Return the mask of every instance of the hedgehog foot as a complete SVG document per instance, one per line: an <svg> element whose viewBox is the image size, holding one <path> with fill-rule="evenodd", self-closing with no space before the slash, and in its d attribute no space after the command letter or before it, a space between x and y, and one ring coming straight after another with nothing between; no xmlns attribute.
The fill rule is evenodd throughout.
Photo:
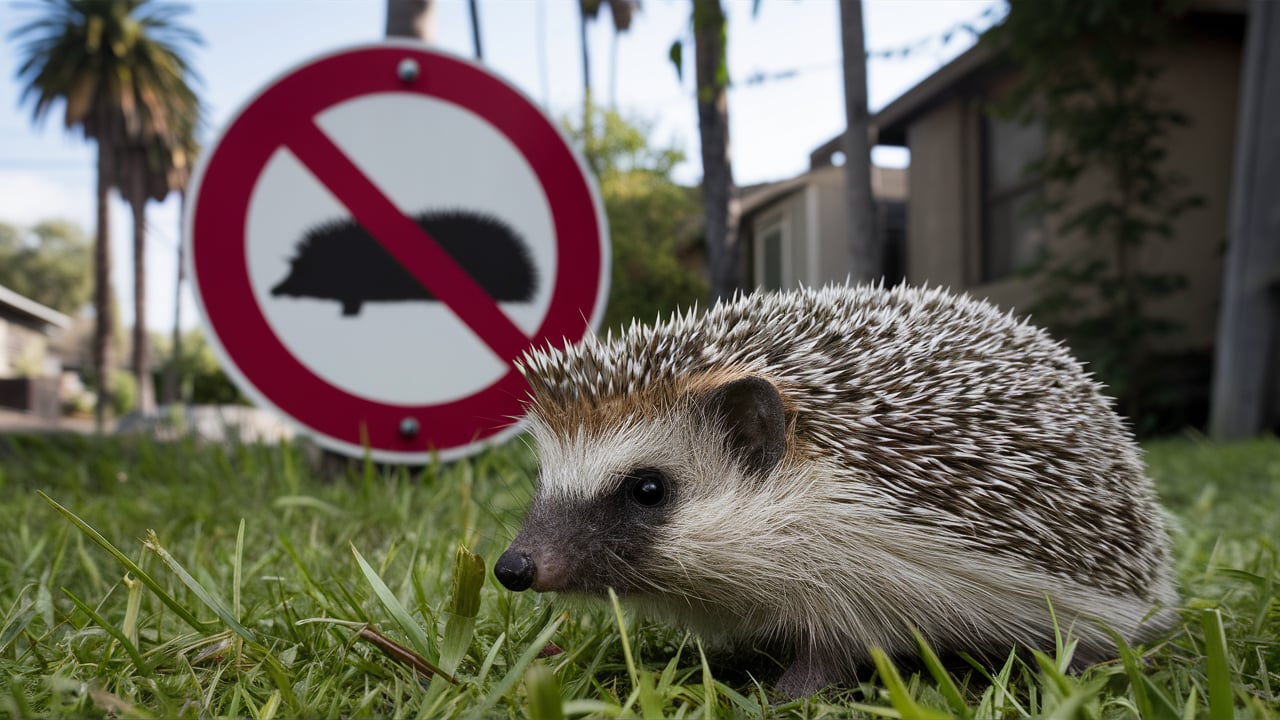
<svg viewBox="0 0 1280 720"><path fill-rule="evenodd" d="M342 302L342 316L354 316L359 314L360 308L362 303L360 301L344 300Z"/></svg>
<svg viewBox="0 0 1280 720"><path fill-rule="evenodd" d="M847 674L843 665L836 663L805 644L788 667L775 683L775 691L788 698L794 699L810 696L827 687L845 681Z"/></svg>

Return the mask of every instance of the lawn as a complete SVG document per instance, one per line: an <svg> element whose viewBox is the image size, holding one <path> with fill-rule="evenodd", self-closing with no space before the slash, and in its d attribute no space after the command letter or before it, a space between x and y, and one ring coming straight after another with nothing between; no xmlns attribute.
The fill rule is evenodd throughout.
<svg viewBox="0 0 1280 720"><path fill-rule="evenodd" d="M746 673L705 660L696 641L611 606L564 606L542 596L506 592L488 572L513 533L535 472L535 457L519 441L467 461L414 473L357 466L344 478L319 478L301 448L215 447L64 436L0 436L0 716L276 717L609 716L758 717L1280 717L1280 441L1268 440L1221 446L1186 438L1147 445L1149 468L1176 523L1176 557L1184 602L1183 627L1165 641L1078 674L1063 674L1070 640L1055 654L990 669L899 671L888 665L868 669L859 685L800 701L781 703Z"/></svg>

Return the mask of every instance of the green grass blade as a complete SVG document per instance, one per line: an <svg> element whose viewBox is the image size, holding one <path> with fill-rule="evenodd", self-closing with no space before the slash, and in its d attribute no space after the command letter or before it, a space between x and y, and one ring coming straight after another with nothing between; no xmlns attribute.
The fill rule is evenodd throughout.
<svg viewBox="0 0 1280 720"><path fill-rule="evenodd" d="M300 707L300 703L293 689L293 679L288 672L281 664L278 658L271 654L268 649L254 644L253 650L260 655L268 674L278 689L274 693L277 701L282 698L296 715Z"/></svg>
<svg viewBox="0 0 1280 720"><path fill-rule="evenodd" d="M500 699L508 694L522 678L526 669L531 665L563 622L563 615L551 620L538 635L525 649L503 678L493 686L483 699L472 708L469 717L487 717L491 715L490 711Z"/></svg>
<svg viewBox="0 0 1280 720"><path fill-rule="evenodd" d="M697 642L703 687L703 717L707 720L714 720L716 707L716 692L715 683L700 638Z"/></svg>
<svg viewBox="0 0 1280 720"><path fill-rule="evenodd" d="M1064 697L1068 696L1072 689L1070 680L1059 667L1054 659L1039 651L1033 651L1033 657L1040 668L1044 677L1048 679L1053 687Z"/></svg>
<svg viewBox="0 0 1280 720"><path fill-rule="evenodd" d="M563 714L559 685L554 673L550 668L544 665L534 665L527 670L524 677L527 700L527 710L530 720L562 720Z"/></svg>
<svg viewBox="0 0 1280 720"><path fill-rule="evenodd" d="M6 624L0 632L0 655L8 650L9 646L28 626L37 614L34 603L20 595L6 619Z"/></svg>
<svg viewBox="0 0 1280 720"><path fill-rule="evenodd" d="M375 570L363 557L353 544L351 548L360 568L384 607L404 632L416 652L429 660L433 657L428 639L421 625L414 621L409 612L387 586Z"/></svg>
<svg viewBox="0 0 1280 720"><path fill-rule="evenodd" d="M1211 720L1232 720L1234 716L1234 693L1232 687L1231 672L1224 628L1220 611L1215 608L1205 608L1201 614L1201 621L1206 643L1206 659L1210 716Z"/></svg>
<svg viewBox="0 0 1280 720"><path fill-rule="evenodd" d="M154 531L149 530L143 546L156 554L171 572L227 625L232 631L249 642L256 642L256 636L241 624L232 614L223 600L217 597L187 572L185 568L164 549Z"/></svg>
<svg viewBox="0 0 1280 720"><path fill-rule="evenodd" d="M291 495L278 497L272 502L272 506L279 509L285 509L297 507L315 510L333 516L342 516L347 512L335 505L310 496Z"/></svg>
<svg viewBox="0 0 1280 720"><path fill-rule="evenodd" d="M92 540L114 557L132 574L140 580L167 606L189 625L201 633L209 632L211 624L198 620L191 612L168 593L146 572L87 523L72 512L38 489L37 493Z"/></svg>
<svg viewBox="0 0 1280 720"><path fill-rule="evenodd" d="M613 589L609 587L608 594L619 631L625 662L633 687L638 686L638 672L631 649L628 634L619 599Z"/></svg>
<svg viewBox="0 0 1280 720"><path fill-rule="evenodd" d="M21 682L11 674L6 673L11 700L13 701L15 712L14 717L24 717L28 718L37 716L32 711L28 702Z"/></svg>
<svg viewBox="0 0 1280 720"><path fill-rule="evenodd" d="M62 592L99 627L120 643L132 661L139 674L150 677L152 669L145 661L134 643L119 629L105 620L95 611L66 588L62 587Z"/></svg>
<svg viewBox="0 0 1280 720"><path fill-rule="evenodd" d="M483 558L471 552L464 546L459 546L455 556L454 570L449 601L449 612L446 619L440 653L440 668L452 676L469 649L480 607L480 596L485 580L485 564Z"/></svg>
<svg viewBox="0 0 1280 720"><path fill-rule="evenodd" d="M1198 693L1197 688L1193 685L1190 689L1183 711L1182 720L1195 720L1198 715Z"/></svg>
<svg viewBox="0 0 1280 720"><path fill-rule="evenodd" d="M641 671L638 675L637 693L642 717L646 720L661 720L664 716L664 700L655 687L654 674L648 671Z"/></svg>
<svg viewBox="0 0 1280 720"><path fill-rule="evenodd" d="M245 520L241 517L238 529L233 568L233 579L232 590L233 594L232 611L234 618L238 621L242 618L241 605L242 565L245 529Z"/></svg>
<svg viewBox="0 0 1280 720"><path fill-rule="evenodd" d="M955 715L966 720L972 717L972 712L965 701L961 692L939 658L916 628L912 628L920 651L921 657L926 667L938 685L938 689Z"/></svg>
<svg viewBox="0 0 1280 720"><path fill-rule="evenodd" d="M121 580L128 590L126 605L126 613L121 630L130 641L137 645L139 636L139 627L138 623L141 605L143 585L127 575Z"/></svg>
<svg viewBox="0 0 1280 720"><path fill-rule="evenodd" d="M1166 690L1156 685L1149 677L1142 675L1141 679L1148 697L1153 699L1151 714L1142 716L1160 719L1178 720L1180 713L1178 707Z"/></svg>
<svg viewBox="0 0 1280 720"><path fill-rule="evenodd" d="M258 720L273 720L280 705L281 699L281 694L279 690L275 690L259 710L256 716Z"/></svg>
<svg viewBox="0 0 1280 720"><path fill-rule="evenodd" d="M493 645L485 657L476 676L476 683L481 686L485 683L489 673L505 641L506 637L506 633L501 633L495 640Z"/></svg>
<svg viewBox="0 0 1280 720"><path fill-rule="evenodd" d="M849 703L841 707L847 709L862 713L874 717L881 717L899 720L904 717L897 709L890 707L877 706L860 703Z"/></svg>
<svg viewBox="0 0 1280 720"><path fill-rule="evenodd" d="M951 717L945 713L919 705L911 696L906 684L884 650L878 647L872 647L871 652L873 661L889 694L891 704L903 718L918 720L940 720Z"/></svg>

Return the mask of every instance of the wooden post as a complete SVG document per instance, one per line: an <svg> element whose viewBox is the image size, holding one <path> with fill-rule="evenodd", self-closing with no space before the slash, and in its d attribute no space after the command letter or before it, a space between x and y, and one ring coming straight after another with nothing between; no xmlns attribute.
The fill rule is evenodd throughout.
<svg viewBox="0 0 1280 720"><path fill-rule="evenodd" d="M1270 0L1250 0L1235 157L1230 224L1213 378L1210 435L1219 441L1250 437L1280 424L1280 214L1276 210L1280 189L1280 46L1274 40L1280 36L1280 5Z"/></svg>

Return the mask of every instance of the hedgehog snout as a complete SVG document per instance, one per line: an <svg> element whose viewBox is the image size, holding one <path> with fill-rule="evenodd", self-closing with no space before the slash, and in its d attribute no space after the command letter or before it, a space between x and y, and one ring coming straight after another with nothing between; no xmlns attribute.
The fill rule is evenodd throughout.
<svg viewBox="0 0 1280 720"><path fill-rule="evenodd" d="M503 586L510 590L518 592L523 591L532 586L536 570L534 563L528 555L511 548L502 554L494 566L494 572L495 576Z"/></svg>
<svg viewBox="0 0 1280 720"><path fill-rule="evenodd" d="M539 552L537 545L531 549L517 540L499 559L494 565L494 574L504 587L517 592L532 588L535 592L562 591L569 589L572 574L568 564L557 555L545 552Z"/></svg>

